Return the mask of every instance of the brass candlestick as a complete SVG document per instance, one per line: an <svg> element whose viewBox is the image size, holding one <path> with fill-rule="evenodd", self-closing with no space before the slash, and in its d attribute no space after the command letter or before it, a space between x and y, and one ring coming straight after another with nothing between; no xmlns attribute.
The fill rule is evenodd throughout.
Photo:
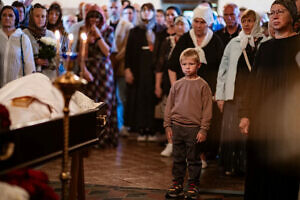
<svg viewBox="0 0 300 200"><path fill-rule="evenodd" d="M71 71L72 62L74 62L75 58L74 54L66 54L67 59L68 61L67 72L55 80L54 84L62 93L64 98L64 102L65 102L63 111L64 115L63 124L64 133L63 142L64 140L63 149L62 172L61 171L60 177L62 184L62 200L67 200L68 198L68 193L69 189L68 187L70 178L71 179L68 166L68 162L69 134L69 105L71 98L75 91L81 87L82 85L87 83L86 80L82 79L76 75Z"/></svg>

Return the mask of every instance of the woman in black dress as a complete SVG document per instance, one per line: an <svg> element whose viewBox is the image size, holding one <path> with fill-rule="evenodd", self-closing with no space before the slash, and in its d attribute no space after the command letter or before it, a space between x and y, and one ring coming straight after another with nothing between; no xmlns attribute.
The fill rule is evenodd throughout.
<svg viewBox="0 0 300 200"><path fill-rule="evenodd" d="M244 93L245 84L251 72L251 67L252 69L255 54L260 44L263 40L263 35L261 31L259 14L252 10L246 10L241 17L242 30L237 37L233 38L228 44L225 49L218 74L216 94L216 98L218 106L221 112L223 112L223 118L221 134L220 155L220 163L223 168L226 175L233 175L231 174L241 175L245 173L246 161L246 145L247 137L240 133L238 126L239 122L238 111L240 100Z"/></svg>
<svg viewBox="0 0 300 200"><path fill-rule="evenodd" d="M125 123L126 125L139 131L138 141L152 140L155 138L153 130L154 126L154 104L155 106L154 97L155 99L154 90L154 76L153 53L155 38L155 34L154 30L155 26L155 11L154 6L150 3L142 4L138 25L130 31L126 47L125 64L125 79L127 83L127 104L125 107Z"/></svg>
<svg viewBox="0 0 300 200"><path fill-rule="evenodd" d="M300 50L300 36L294 31L293 26L297 18L297 10L294 2L287 0L276 0L272 5L270 12L270 22L275 32L275 39L262 43L256 55L253 70L250 77L251 78L247 87L247 91L240 110L241 121L240 126L241 131L248 136L248 144L247 148L248 156L248 167L246 176L245 195L245 200L280 200L284 199L297 200L299 187L300 167L299 130L300 130L299 120L300 106L299 108L300 74L300 68L296 58Z"/></svg>

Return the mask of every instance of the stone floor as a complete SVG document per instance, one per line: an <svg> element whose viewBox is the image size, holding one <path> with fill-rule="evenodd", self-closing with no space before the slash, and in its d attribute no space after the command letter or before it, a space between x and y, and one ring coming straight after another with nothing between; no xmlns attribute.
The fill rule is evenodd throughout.
<svg viewBox="0 0 300 200"><path fill-rule="evenodd" d="M164 199L164 194L166 190L170 185L172 179L171 174L172 158L164 158L159 155L164 147L156 143L137 143L135 136L127 138L121 138L119 146L115 149L97 149L93 148L90 153L89 157L84 159L85 177L87 200L100 199L98 200L107 199L121 200L130 199L142 199L146 200L155 199ZM237 200L242 199L244 180L240 177L232 177L224 176L216 161L211 161L206 169L202 170L201 181L201 199L205 199L216 200L216 199ZM39 167L39 169L47 173L56 190L60 191L58 175L61 169L61 160L58 159Z"/></svg>

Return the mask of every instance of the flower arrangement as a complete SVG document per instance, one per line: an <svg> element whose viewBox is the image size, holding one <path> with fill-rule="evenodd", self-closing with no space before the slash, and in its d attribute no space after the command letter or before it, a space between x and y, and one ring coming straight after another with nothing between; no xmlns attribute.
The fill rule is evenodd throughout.
<svg viewBox="0 0 300 200"><path fill-rule="evenodd" d="M20 169L8 173L4 175L1 177L2 181L7 182L7 183L12 185L16 185L22 188L27 191L30 197L30 200L59 200L59 197L55 192L49 185L49 180L47 175L43 172L37 170L27 169Z"/></svg>
<svg viewBox="0 0 300 200"><path fill-rule="evenodd" d="M44 59L48 59L48 62L56 56L56 45L57 41L54 39L50 37L42 37L39 41L38 39L39 46L40 44L39 49L38 58Z"/></svg>

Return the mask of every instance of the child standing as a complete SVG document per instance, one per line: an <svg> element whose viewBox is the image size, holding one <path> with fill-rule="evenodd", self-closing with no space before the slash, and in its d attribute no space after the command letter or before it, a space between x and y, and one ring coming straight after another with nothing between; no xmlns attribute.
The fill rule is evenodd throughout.
<svg viewBox="0 0 300 200"><path fill-rule="evenodd" d="M170 91L165 110L164 121L164 125L168 139L172 139L173 143L173 167L172 172L173 178L173 185L168 190L166 194L166 198L178 198L184 195L186 199L197 199L199 192L199 185L201 169L201 163L200 156L207 134L212 116L212 93L207 83L202 78L197 75L197 71L200 67L200 61L197 50L193 48L188 48L181 53L180 58L181 69L186 76L175 82ZM187 189L184 194L183 187L184 178L186 173L186 169L187 167L189 176Z"/></svg>

